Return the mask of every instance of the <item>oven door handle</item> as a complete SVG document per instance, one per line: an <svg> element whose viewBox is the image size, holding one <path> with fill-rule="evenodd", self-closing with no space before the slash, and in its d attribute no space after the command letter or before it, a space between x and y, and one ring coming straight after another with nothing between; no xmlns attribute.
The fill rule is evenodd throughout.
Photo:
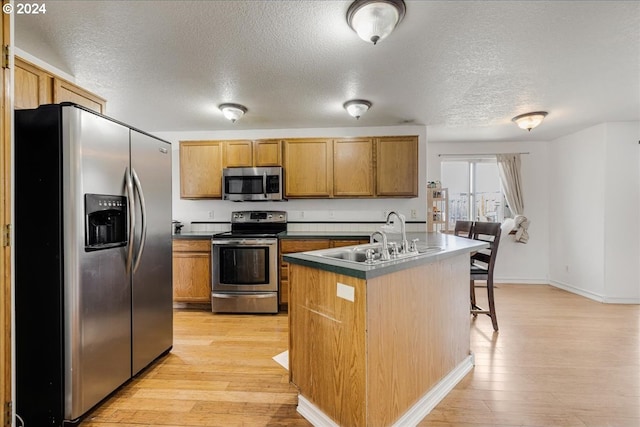
<svg viewBox="0 0 640 427"><path fill-rule="evenodd" d="M269 293L257 294L248 294L226 293L212 293L212 297L216 298L229 299L233 299L237 298L244 299L254 299L269 298L273 298L273 292Z"/></svg>
<svg viewBox="0 0 640 427"><path fill-rule="evenodd" d="M212 243L213 246L219 245L220 246L224 245L243 246L252 246L261 245L267 246L272 245L277 243L277 239L244 239L240 240L213 240Z"/></svg>

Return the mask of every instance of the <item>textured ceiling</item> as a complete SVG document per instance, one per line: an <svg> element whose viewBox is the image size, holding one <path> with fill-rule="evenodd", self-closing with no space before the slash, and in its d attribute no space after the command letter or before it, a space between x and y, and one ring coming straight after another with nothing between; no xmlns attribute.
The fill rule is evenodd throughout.
<svg viewBox="0 0 640 427"><path fill-rule="evenodd" d="M606 121L640 120L640 1L407 1L407 16L389 37L375 46L365 43L347 26L345 17L350 1L236 1L49 1L45 15L15 16L15 43L18 48L75 76L77 83L108 99L107 114L148 131L387 126L411 123L426 125L428 138L435 141L548 140ZM509 121L514 115L544 109L550 114L540 127L527 134ZM346 114L341 104L354 97L372 101L372 109L357 121ZM242 103L250 110L235 125L223 118L216 105L226 102Z"/></svg>

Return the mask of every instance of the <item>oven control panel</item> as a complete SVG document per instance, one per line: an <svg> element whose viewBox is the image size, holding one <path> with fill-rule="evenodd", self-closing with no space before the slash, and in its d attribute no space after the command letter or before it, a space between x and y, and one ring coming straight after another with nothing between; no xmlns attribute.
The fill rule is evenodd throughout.
<svg viewBox="0 0 640 427"><path fill-rule="evenodd" d="M237 211L232 213L231 223L261 223L265 222L270 223L286 223L287 219L287 213L284 211Z"/></svg>

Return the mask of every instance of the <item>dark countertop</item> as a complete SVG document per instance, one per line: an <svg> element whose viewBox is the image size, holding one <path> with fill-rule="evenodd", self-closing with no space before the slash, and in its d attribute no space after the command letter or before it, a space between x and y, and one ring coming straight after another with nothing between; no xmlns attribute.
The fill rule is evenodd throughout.
<svg viewBox="0 0 640 427"><path fill-rule="evenodd" d="M363 279L368 279L411 268L421 265L440 261L448 258L488 247L488 243L440 233L407 233L407 240L418 238L418 246L437 246L443 249L438 252L431 252L407 258L376 264L355 263L338 259L314 255L315 251L297 253L284 255L284 261ZM398 241L394 238L389 241Z"/></svg>
<svg viewBox="0 0 640 427"><path fill-rule="evenodd" d="M173 240L187 239L192 240L201 240L199 239L206 240L211 239L214 232L182 232L179 234L173 234L172 237Z"/></svg>
<svg viewBox="0 0 640 427"><path fill-rule="evenodd" d="M339 231L286 231L279 234L277 238L284 239L342 239L347 240L352 239L356 240L361 239L368 239L371 234L366 232L350 231L341 232Z"/></svg>

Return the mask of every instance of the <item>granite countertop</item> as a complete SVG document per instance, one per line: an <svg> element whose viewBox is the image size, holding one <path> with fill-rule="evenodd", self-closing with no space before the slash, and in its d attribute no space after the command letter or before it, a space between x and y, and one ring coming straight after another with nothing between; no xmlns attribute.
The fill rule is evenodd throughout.
<svg viewBox="0 0 640 427"><path fill-rule="evenodd" d="M455 256L488 247L488 243L459 237L452 235L440 233L407 233L407 240L418 239L418 246L439 247L443 250L436 252L429 252L411 257L391 261L378 264L357 263L333 258L314 255L317 251L304 252L284 255L284 261L295 264L307 266L363 279L368 279L411 268L428 263L437 262ZM398 242L395 238L388 240Z"/></svg>

